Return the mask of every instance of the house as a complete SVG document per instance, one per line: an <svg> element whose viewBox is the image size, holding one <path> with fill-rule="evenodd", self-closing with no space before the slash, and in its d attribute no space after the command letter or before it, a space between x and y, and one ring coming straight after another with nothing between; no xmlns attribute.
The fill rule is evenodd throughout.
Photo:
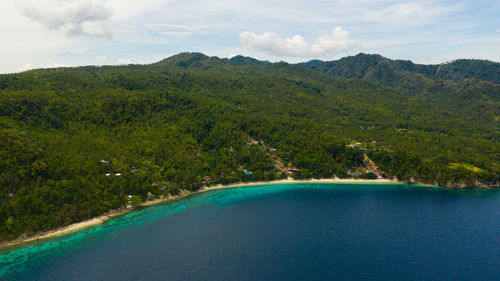
<svg viewBox="0 0 500 281"><path fill-rule="evenodd" d="M280 171L288 175L292 175L293 174L301 171L301 169L291 168L293 169L284 169Z"/></svg>
<svg viewBox="0 0 500 281"><path fill-rule="evenodd" d="M345 146L350 147L352 148L362 146L362 143L356 142L358 143L349 144Z"/></svg>

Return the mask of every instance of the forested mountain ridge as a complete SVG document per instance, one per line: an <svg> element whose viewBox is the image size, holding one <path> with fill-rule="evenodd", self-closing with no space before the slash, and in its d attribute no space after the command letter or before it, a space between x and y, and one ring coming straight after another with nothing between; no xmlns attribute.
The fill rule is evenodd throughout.
<svg viewBox="0 0 500 281"><path fill-rule="evenodd" d="M443 81L450 80L455 82L459 82L468 79L481 80L491 82L496 84L500 84L500 63L485 60L461 59L446 63L431 65L416 64L408 60L393 60L377 55L371 55L361 53L355 56L346 57L335 61L327 61L313 60L302 64L317 71L338 77L353 78L360 78L373 80L384 83L399 82L397 78L401 79L406 78L408 74L420 74L435 81Z"/></svg>
<svg viewBox="0 0 500 281"><path fill-rule="evenodd" d="M240 56L227 60L196 53L183 53L149 65L138 65L42 69L0 76L0 239L10 239L20 235L53 228L92 217L128 204L130 196L144 200L177 193L182 189L195 190L204 185L256 180L269 180L287 177L282 168L299 168L296 178L353 177L372 177L376 175L363 172L364 154L389 176L408 181L418 181L452 187L497 186L500 178L500 85L494 83L497 72L489 76L470 74L474 67L485 69L496 66L469 64L472 70L449 68L449 79L431 78L432 66L409 66L405 69L389 67L391 71L371 70L381 57L365 55L370 63L341 64L351 71L330 71L318 61L305 64L271 63ZM390 60L383 58L385 65L392 65Z"/></svg>

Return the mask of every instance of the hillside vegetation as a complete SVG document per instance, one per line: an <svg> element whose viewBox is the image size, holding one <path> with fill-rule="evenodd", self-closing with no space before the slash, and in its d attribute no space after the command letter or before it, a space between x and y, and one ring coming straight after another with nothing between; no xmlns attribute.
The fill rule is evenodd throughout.
<svg viewBox="0 0 500 281"><path fill-rule="evenodd" d="M240 56L227 60L196 53L183 53L150 65L111 66L44 69L0 76L0 239L5 240L77 222L132 203L129 198L144 200L177 194L182 190L195 190L205 185L284 178L283 169L299 168L296 178L320 178L360 176L370 178L374 176L359 169L365 165L366 155L383 171L380 175L407 181L422 182L452 187L497 186L500 179L500 64L484 61L461 60L442 65L417 65L407 61L395 61L375 55L362 54L331 62L313 61L303 64L271 63Z"/></svg>

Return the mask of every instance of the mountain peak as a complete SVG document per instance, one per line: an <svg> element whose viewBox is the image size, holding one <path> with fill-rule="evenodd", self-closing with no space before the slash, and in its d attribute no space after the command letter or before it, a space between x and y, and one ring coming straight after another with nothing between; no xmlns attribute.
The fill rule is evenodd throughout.
<svg viewBox="0 0 500 281"><path fill-rule="evenodd" d="M247 56L238 55L224 60L230 62L234 64L247 64L266 65L271 63L267 61L261 61L257 59Z"/></svg>
<svg viewBox="0 0 500 281"><path fill-rule="evenodd" d="M209 57L201 53L197 52L184 52L167 58L163 60L156 63L156 64L161 65L168 65L177 66L183 68L187 68L194 64L198 63L205 60L209 59Z"/></svg>

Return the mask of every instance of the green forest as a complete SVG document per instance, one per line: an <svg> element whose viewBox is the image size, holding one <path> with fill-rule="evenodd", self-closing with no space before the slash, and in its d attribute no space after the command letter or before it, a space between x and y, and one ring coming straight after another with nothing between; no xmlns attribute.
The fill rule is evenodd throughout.
<svg viewBox="0 0 500 281"><path fill-rule="evenodd" d="M456 188L499 186L500 179L500 63L476 60L460 60L440 65L421 65L364 54L327 62L314 60L303 64L273 63L240 56L225 60L196 53L183 53L153 64L42 69L0 76L0 240L8 240L81 221L130 204L179 193L183 190L194 191L204 186L286 178L286 169L301 169L292 175L296 178L377 177L372 173L355 173L368 157L380 168L384 177Z"/></svg>

